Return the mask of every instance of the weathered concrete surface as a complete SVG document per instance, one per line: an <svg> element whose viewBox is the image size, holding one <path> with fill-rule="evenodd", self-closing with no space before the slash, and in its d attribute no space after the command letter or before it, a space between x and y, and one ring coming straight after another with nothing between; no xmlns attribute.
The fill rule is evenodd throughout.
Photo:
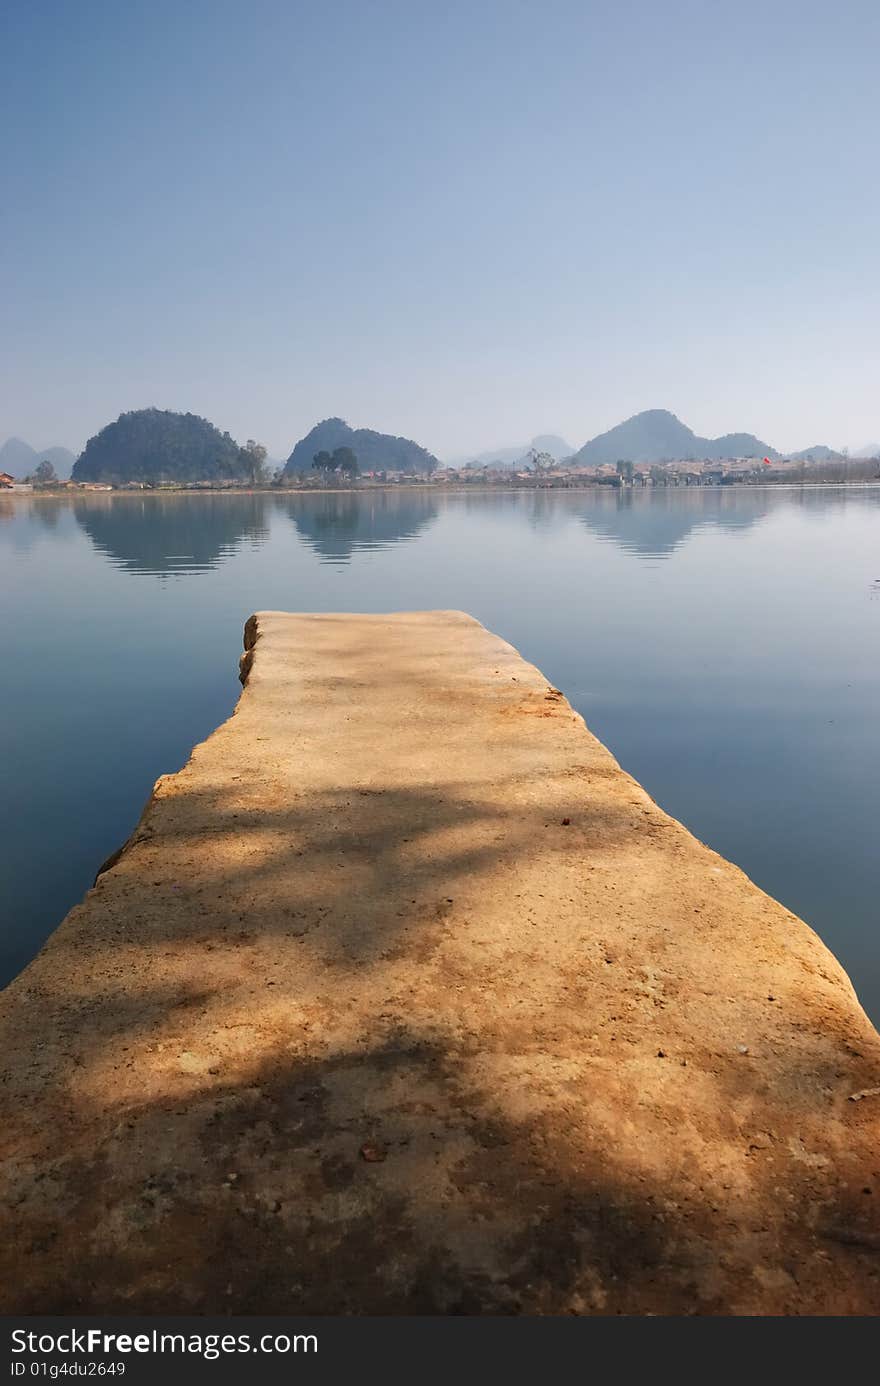
<svg viewBox="0 0 880 1386"><path fill-rule="evenodd" d="M379 617L262 615L248 626L254 661L238 709L178 774L162 779L129 845L0 1001L2 1208L0 1293L4 1310L647 1313L865 1313L879 1310L880 1043L841 969L809 929L664 814L588 732L569 704L508 646L459 613Z"/></svg>

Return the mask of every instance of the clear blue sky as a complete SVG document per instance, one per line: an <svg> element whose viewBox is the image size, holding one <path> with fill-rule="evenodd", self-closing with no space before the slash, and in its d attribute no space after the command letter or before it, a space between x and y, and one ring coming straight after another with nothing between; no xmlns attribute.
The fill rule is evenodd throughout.
<svg viewBox="0 0 880 1386"><path fill-rule="evenodd" d="M0 0L0 148L2 155L0 434L76 448L120 411L149 404L202 413L241 440L254 435L281 457L315 421L328 415L414 437L444 458L557 431L575 445L644 407L669 407L701 434L746 428L782 449L822 442L858 446L880 436L880 4L875 0L604 0L315 2L246 0Z"/></svg>

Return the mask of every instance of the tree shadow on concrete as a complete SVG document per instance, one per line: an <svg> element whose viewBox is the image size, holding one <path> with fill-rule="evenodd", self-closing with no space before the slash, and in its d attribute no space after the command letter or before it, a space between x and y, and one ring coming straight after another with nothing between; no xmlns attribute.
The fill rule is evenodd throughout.
<svg viewBox="0 0 880 1386"><path fill-rule="evenodd" d="M535 788L527 773L511 770L502 797L486 803L467 780L374 789L344 781L320 794L233 785L197 788L182 777L160 815L147 813L127 850L87 897L87 929L75 912L3 1002L1 1285L5 1312L392 1313L876 1313L879 1240L865 1173L868 1103L851 1104L841 1082L871 1087L877 1057L866 1030L821 1024L842 983L812 971L806 942L802 990L761 935L773 902L743 909L741 895L713 897L704 876L683 886L675 856L687 836L633 787L599 806L576 791L577 772ZM739 928L751 968L735 998L716 959ZM718 929L693 934L665 923L672 899L677 909L714 910ZM758 1036L744 1055L735 1046L744 1024ZM638 871L625 867L638 822ZM779 998L799 1017L796 1036L782 1008Z"/></svg>
<svg viewBox="0 0 880 1386"><path fill-rule="evenodd" d="M845 1200L826 1212L826 1226L808 1231L802 1205L771 1211L763 1200L714 1202L711 1190L685 1186L673 1165L664 1179L640 1180L624 1151L600 1151L552 1111L516 1119L468 1080L469 1054L401 1026L393 1036L320 1060L265 1056L241 1083L208 1086L182 1103L142 1103L84 1153L73 1151L39 1177L10 1211L5 1260L12 1235L19 1273L3 1281L7 1312L56 1312L407 1314L730 1313L864 1312L877 1296L875 1248L865 1238L842 1247L833 1229L855 1224ZM589 1091L580 1100L589 1114Z"/></svg>

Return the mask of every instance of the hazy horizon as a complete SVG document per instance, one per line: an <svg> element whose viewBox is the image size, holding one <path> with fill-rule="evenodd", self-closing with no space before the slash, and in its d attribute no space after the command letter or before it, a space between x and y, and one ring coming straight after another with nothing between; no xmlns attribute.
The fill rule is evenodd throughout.
<svg viewBox="0 0 880 1386"><path fill-rule="evenodd" d="M4 303L0 436L77 451L120 412L150 405L199 413L241 441L256 436L279 459L320 419L337 414L358 426L411 437L445 461L517 445L542 432L560 434L576 447L643 409L668 408L701 436L747 430L783 453L821 444L855 450L880 438L876 177L878 6L853 0L832 11L812 0L721 9L694 3L452 3L441 10L384 0L371 9L345 0L322 10L281 0L131 3L6 5L0 102L6 212L0 287Z"/></svg>

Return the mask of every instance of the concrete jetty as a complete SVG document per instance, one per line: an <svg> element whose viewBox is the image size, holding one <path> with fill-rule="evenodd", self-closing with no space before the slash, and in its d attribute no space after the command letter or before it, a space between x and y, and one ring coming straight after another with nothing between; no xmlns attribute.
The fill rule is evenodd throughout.
<svg viewBox="0 0 880 1386"><path fill-rule="evenodd" d="M808 927L664 813L591 734L560 692L503 641L461 612L380 616L261 614L247 622L242 695L235 714L157 786L132 837L22 975L0 995L0 1307L5 1312L571 1314L861 1314L880 1311L880 1042L840 966Z"/></svg>

